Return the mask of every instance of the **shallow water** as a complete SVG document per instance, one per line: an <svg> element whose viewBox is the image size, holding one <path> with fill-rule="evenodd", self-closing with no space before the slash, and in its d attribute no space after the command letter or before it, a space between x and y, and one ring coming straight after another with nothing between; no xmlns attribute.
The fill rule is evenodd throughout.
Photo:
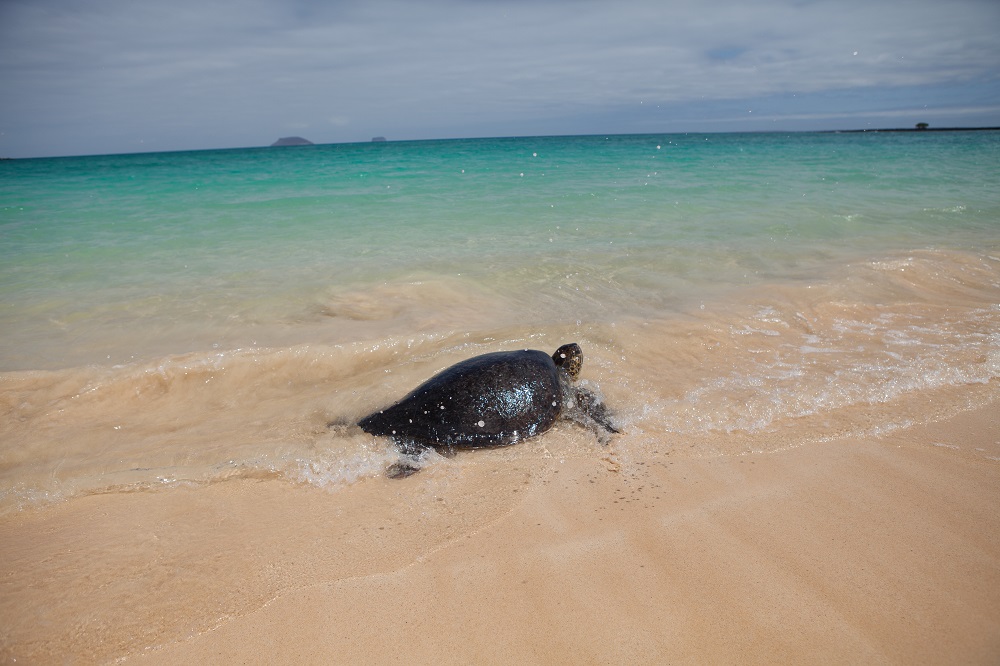
<svg viewBox="0 0 1000 666"><path fill-rule="evenodd" d="M152 491L262 477L332 489L379 473L395 454L386 442L326 423L352 421L397 399L436 371L479 352L531 347L548 350L574 340L585 348L584 381L600 388L626 432L611 444L620 461L647 454L710 456L766 451L931 420L996 400L1000 360L1000 133L695 135L541 138L416 142L0 162L0 327L0 509L5 511L92 493ZM570 424L510 449L427 460L430 465L460 466L480 455L521 462L554 455L608 455L590 434Z"/></svg>

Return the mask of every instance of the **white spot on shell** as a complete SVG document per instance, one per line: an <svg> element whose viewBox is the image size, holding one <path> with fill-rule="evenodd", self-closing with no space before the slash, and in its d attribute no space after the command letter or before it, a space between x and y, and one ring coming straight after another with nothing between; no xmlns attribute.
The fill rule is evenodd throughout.
<svg viewBox="0 0 1000 666"><path fill-rule="evenodd" d="M557 401L554 401L550 404L554 407L557 406Z"/></svg>

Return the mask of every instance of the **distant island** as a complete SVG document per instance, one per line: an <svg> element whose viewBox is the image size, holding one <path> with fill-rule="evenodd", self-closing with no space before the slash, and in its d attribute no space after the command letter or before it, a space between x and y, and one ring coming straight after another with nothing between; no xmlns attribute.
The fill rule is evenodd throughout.
<svg viewBox="0 0 1000 666"><path fill-rule="evenodd" d="M372 142L385 142L387 141L386 137L382 136L376 136L371 139Z"/></svg>
<svg viewBox="0 0 1000 666"><path fill-rule="evenodd" d="M928 123L917 123L915 127L909 128L850 129L844 130L826 130L825 133L871 133L894 132L950 132L973 131L993 131L1000 130L1000 127L930 127Z"/></svg>
<svg viewBox="0 0 1000 666"><path fill-rule="evenodd" d="M279 138L278 140L271 144L271 147L292 146L314 145L313 142L301 137L295 136L287 137Z"/></svg>

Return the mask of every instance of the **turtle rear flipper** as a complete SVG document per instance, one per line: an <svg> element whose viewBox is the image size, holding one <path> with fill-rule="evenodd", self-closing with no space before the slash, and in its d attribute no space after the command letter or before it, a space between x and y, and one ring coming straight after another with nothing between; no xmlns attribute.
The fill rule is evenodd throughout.
<svg viewBox="0 0 1000 666"><path fill-rule="evenodd" d="M420 467L416 466L409 461L412 459L401 459L401 460L388 466L385 471L386 478L395 479L405 478L419 471Z"/></svg>
<svg viewBox="0 0 1000 666"><path fill-rule="evenodd" d="M394 444L401 455L398 461L388 466L385 471L385 475L391 479L398 479L405 478L419 471L422 467L421 461L423 456L433 447L411 438L393 437Z"/></svg>

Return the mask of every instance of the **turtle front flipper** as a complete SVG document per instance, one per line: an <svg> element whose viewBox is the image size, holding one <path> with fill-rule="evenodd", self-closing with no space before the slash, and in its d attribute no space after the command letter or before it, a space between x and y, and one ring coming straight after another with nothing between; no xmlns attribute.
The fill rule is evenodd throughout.
<svg viewBox="0 0 1000 666"><path fill-rule="evenodd" d="M606 433L621 433L620 429L614 422L606 405L598 395L588 389L578 386L573 388L575 408L571 412L570 417L593 430L601 443L606 444L610 438Z"/></svg>

